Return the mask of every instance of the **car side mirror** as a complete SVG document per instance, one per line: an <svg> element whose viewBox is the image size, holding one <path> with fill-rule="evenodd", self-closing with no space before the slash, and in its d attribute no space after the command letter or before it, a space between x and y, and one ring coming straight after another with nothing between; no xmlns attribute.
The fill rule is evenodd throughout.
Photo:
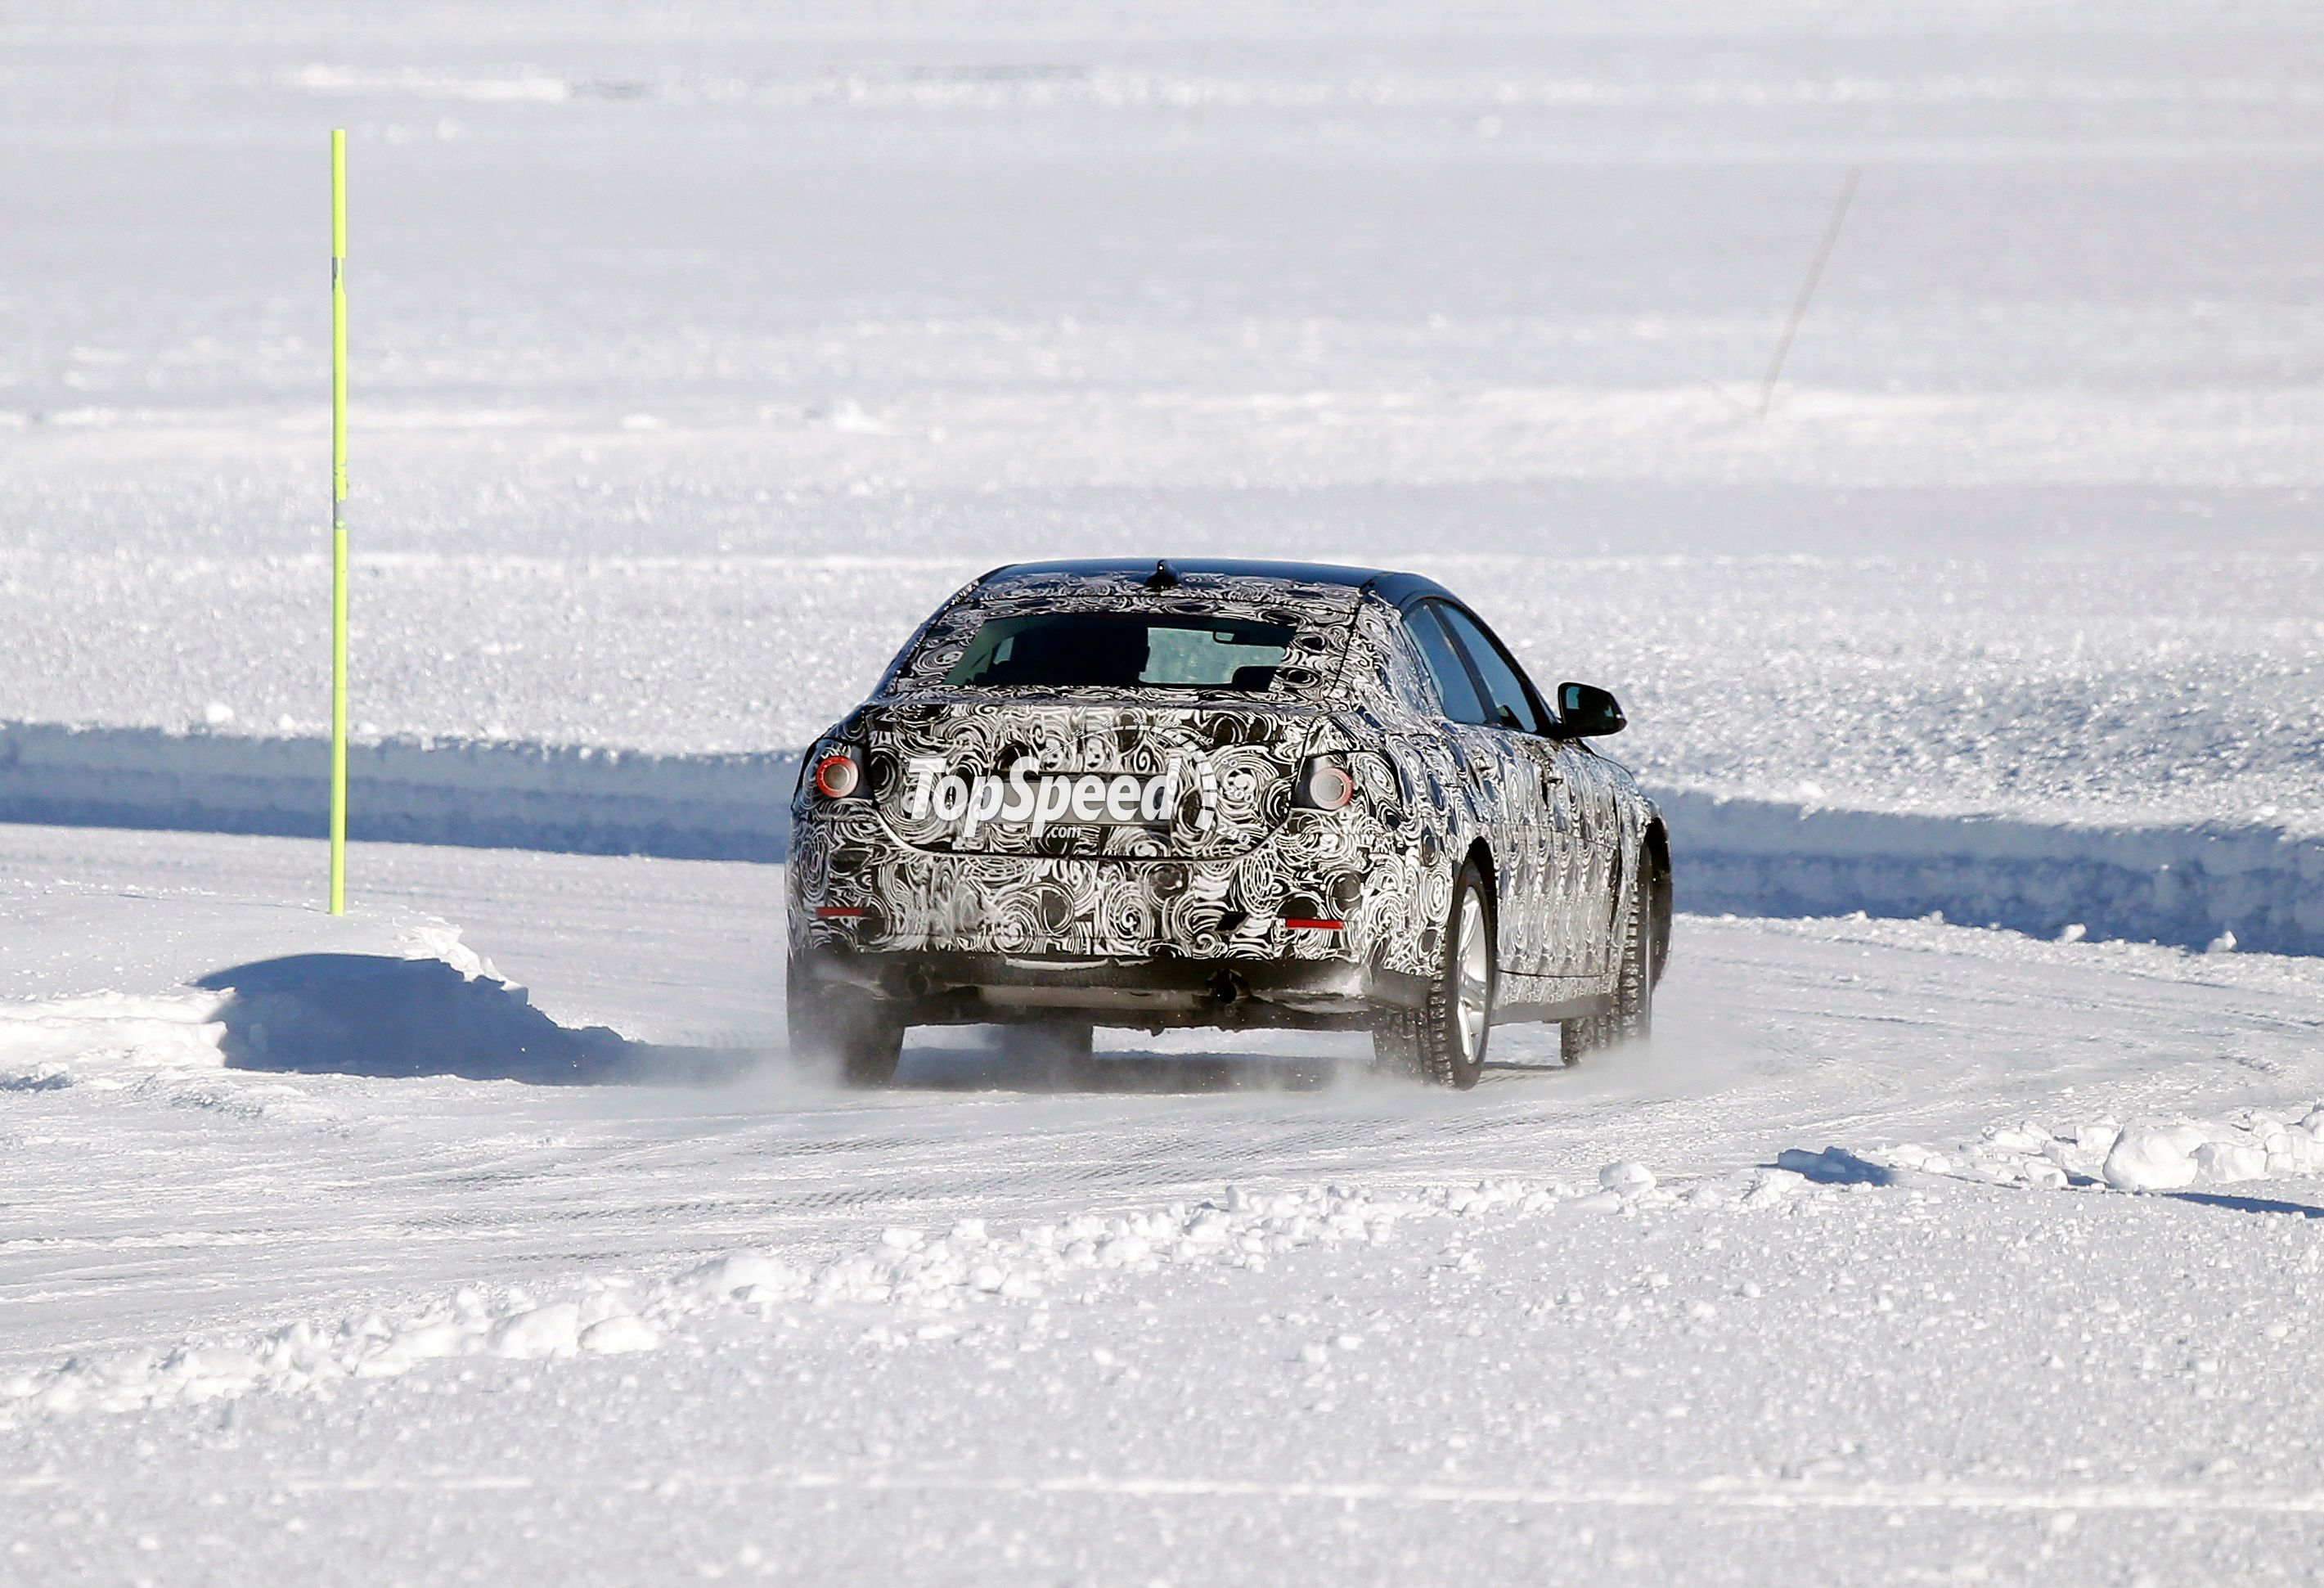
<svg viewBox="0 0 2324 1588"><path fill-rule="evenodd" d="M1627 719L1614 696L1602 688L1577 682L1564 682L1557 689L1559 721L1556 736L1566 739L1594 738L1618 733L1627 725Z"/></svg>

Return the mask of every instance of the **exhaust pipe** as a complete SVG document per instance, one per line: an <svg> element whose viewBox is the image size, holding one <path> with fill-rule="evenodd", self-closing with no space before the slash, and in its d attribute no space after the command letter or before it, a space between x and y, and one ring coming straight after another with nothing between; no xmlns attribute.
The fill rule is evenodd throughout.
<svg viewBox="0 0 2324 1588"><path fill-rule="evenodd" d="M935 990L934 983L926 966L916 965L895 972L890 978L890 995L902 1000L922 1001L931 996Z"/></svg>

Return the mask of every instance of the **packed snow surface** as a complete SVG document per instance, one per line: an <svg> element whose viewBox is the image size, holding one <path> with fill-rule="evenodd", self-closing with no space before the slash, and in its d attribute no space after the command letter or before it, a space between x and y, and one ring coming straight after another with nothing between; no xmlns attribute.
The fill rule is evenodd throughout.
<svg viewBox="0 0 2324 1588"><path fill-rule="evenodd" d="M1836 1574L2082 1583L2297 1576L2310 1556L2324 1433L2309 1394L2324 1188L2324 972L2316 961L2026 937L1919 922L1683 918L1654 1045L1559 1070L1554 1029L1504 1028L1485 1085L1459 1097L1370 1079L1349 1038L1104 1035L1099 1085L1061 1093L971 1032L915 1039L897 1092L851 1094L793 1066L780 1048L779 872L763 866L364 845L348 919L312 909L318 846L289 840L0 828L0 1552L24 1581L554 1574L604 1583L695 1574L943 1582L1379 1579L1766 1582L1810 1554Z"/></svg>

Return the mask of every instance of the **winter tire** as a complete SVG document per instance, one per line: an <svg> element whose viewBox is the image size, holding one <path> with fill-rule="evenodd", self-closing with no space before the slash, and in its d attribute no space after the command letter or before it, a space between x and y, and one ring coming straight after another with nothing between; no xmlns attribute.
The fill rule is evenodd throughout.
<svg viewBox="0 0 2324 1588"><path fill-rule="evenodd" d="M891 1083L900 1057L904 1026L861 994L821 982L807 974L796 957L788 963L787 974L787 1013L790 1048L795 1057L807 1064L835 1066L843 1083L853 1087L881 1087Z"/></svg>
<svg viewBox="0 0 2324 1588"><path fill-rule="evenodd" d="M1635 869L1626 924L1619 939L1619 956L1615 991L1604 1007L1591 1015L1562 1022L1560 1051L1566 1066L1577 1065L1586 1054L1646 1039L1651 1035L1654 982L1661 951L1655 940L1655 915L1645 855Z"/></svg>
<svg viewBox="0 0 2324 1588"><path fill-rule="evenodd" d="M1420 1010L1382 1014L1374 1025L1375 1066L1384 1071L1415 1075L1432 1084L1465 1091L1475 1085L1481 1073L1489 1034L1495 986L1493 909L1490 896L1477 864L1471 861L1457 876L1440 946L1438 968Z"/></svg>

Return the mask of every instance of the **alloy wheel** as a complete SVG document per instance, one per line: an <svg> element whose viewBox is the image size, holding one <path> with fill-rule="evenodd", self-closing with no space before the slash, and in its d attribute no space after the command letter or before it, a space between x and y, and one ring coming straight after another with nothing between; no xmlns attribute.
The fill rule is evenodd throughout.
<svg viewBox="0 0 2324 1588"><path fill-rule="evenodd" d="M1481 1051L1489 1012L1489 953L1484 909L1480 897L1472 891L1462 898L1458 934L1457 983L1457 1025L1464 1060L1473 1062Z"/></svg>

